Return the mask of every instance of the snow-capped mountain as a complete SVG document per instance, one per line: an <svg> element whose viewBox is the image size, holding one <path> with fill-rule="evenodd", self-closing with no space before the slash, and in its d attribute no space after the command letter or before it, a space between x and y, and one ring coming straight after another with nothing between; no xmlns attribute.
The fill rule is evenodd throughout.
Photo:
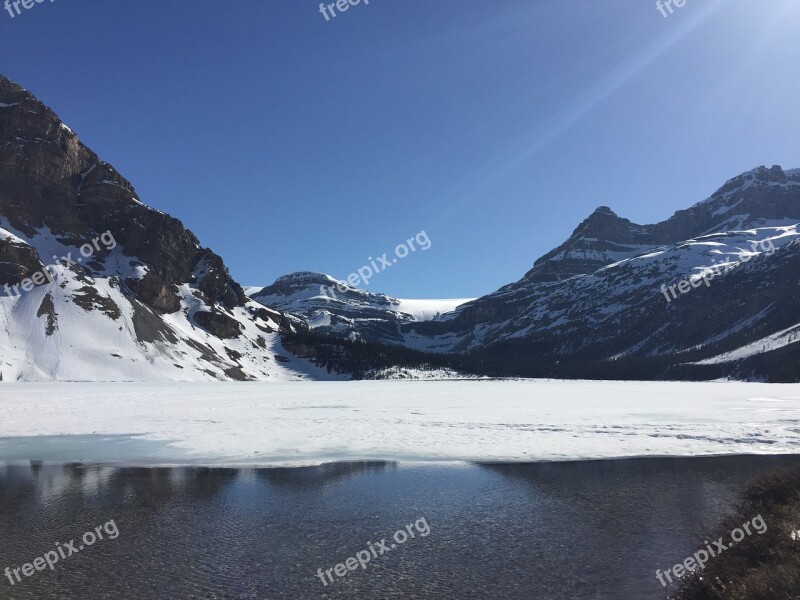
<svg viewBox="0 0 800 600"><path fill-rule="evenodd" d="M281 277L272 284L263 288L248 288L247 293L251 298L268 307L302 317L311 329L323 334L351 339L385 343L405 343L400 326L410 323L430 320L448 312L473 299L421 300L404 300L355 288L328 275L309 272L298 272Z"/></svg>
<svg viewBox="0 0 800 600"><path fill-rule="evenodd" d="M200 245L196 237L177 220L142 203L131 184L84 145L56 114L25 90L0 75L0 376L4 380L223 380L329 378L322 370L283 351L279 334L293 329L293 319L248 299L219 256Z"/></svg>
<svg viewBox="0 0 800 600"><path fill-rule="evenodd" d="M5 380L226 380L337 378L337 372L380 376L456 373L641 378L677 377L696 378L736 377L791 381L800 380L800 171L761 167L732 179L709 198L656 225L637 225L600 206L557 248L541 257L523 278L477 300L404 300L353 288L326 275L305 272L284 276L268 287L244 290L230 275L221 257L206 248L176 219L143 204L130 182L80 142L58 116L21 87L0 76L0 379Z"/></svg>
<svg viewBox="0 0 800 600"><path fill-rule="evenodd" d="M400 300L343 286L325 274L300 273L287 276L251 296L266 305L303 317L313 329L329 335L381 342L469 359L477 371L509 375L535 375L716 378L723 377L791 379L800 375L793 362L800 336L800 229L800 170L786 171L777 166L761 167L732 179L709 198L658 224L638 225L616 215L609 207L600 207L584 221L562 245L540 258L522 279L475 301L457 301L453 311L416 319Z"/></svg>
<svg viewBox="0 0 800 600"><path fill-rule="evenodd" d="M533 268L525 275L524 280L529 282L558 280L591 273L609 264L644 253L655 247L672 244L717 232L743 230L778 222L792 221L799 211L797 199L800 192L800 170L784 171L778 165L768 169L763 166L730 180L709 198L686 210L678 211L670 218L660 223L648 225L639 225L618 216L609 207L601 206L581 224L565 242L536 261Z"/></svg>
<svg viewBox="0 0 800 600"><path fill-rule="evenodd" d="M607 206L597 209L564 244L537 260L532 270L520 280L430 322L411 324L402 333L407 346L438 352L469 352L486 359L504 362L513 372L523 374L552 365L558 374L568 365L662 358L660 375L702 373L715 377L729 375L755 377L784 370L785 358L765 369L753 367L751 358L760 352L786 351L795 340L800 317L800 244L798 240L800 217L800 170L785 171L777 167L761 167L729 181L708 199L658 224L641 226L616 216Z"/></svg>

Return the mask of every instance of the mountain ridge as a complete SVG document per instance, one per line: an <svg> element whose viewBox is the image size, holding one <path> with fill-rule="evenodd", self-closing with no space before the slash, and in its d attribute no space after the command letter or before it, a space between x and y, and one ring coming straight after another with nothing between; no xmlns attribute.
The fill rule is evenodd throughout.
<svg viewBox="0 0 800 600"><path fill-rule="evenodd" d="M728 377L766 379L770 377L797 378L794 362L800 307L797 299L800 257L800 170L761 166L730 179L710 197L656 224L640 225L618 216L607 205L596 208L562 244L536 260L532 269L519 280L430 320L394 322L397 328L379 341L423 351L470 358L476 369L495 375L532 376L600 376L620 372L620 365L647 362L638 376L634 367L626 367L624 377ZM360 334L358 315L349 314L351 328L342 330L351 337ZM775 365L766 365L763 356L781 354ZM683 280L689 293L674 294Z"/></svg>
<svg viewBox="0 0 800 600"><path fill-rule="evenodd" d="M360 374L393 373L392 360L402 364L403 376L418 376L416 369L432 365L437 373L470 372L507 376L599 376L775 379L798 380L800 352L800 170L761 166L730 179L708 198L656 224L640 225L620 216L607 206L597 207L559 246L539 257L520 279L480 298L448 301L410 301L361 290L320 273L302 272L281 277L269 286L245 290L231 276L223 259L205 246L177 219L143 204L132 184L90 149L53 112L22 87L0 76L0 291L0 376L5 380L232 380L348 378L348 364Z"/></svg>

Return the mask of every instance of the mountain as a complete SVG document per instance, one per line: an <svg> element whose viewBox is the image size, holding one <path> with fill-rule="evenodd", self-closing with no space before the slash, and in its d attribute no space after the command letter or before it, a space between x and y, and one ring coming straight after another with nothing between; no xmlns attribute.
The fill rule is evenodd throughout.
<svg viewBox="0 0 800 600"><path fill-rule="evenodd" d="M312 330L326 336L391 344L422 352L454 357L460 368L491 375L614 378L733 378L796 381L800 374L800 306L800 230L800 171L773 166L756 168L729 181L708 198L658 224L638 225L615 214L609 207L598 207L560 246L540 257L521 279L477 300L459 302L454 310L422 319L404 313L401 300L344 286L325 274L293 273L254 293L253 299L304 318Z"/></svg>
<svg viewBox="0 0 800 600"><path fill-rule="evenodd" d="M223 380L290 379L328 376L309 362L286 355L279 334L290 332L302 322L249 300L220 257L206 247L176 219L143 204L131 183L84 145L56 114L21 87L0 75L0 377L4 380Z"/></svg>
<svg viewBox="0 0 800 600"><path fill-rule="evenodd" d="M356 289L325 275L305 272L284 276L268 287L244 290L231 276L222 258L206 247L176 219L144 204L131 183L84 145L56 114L23 88L0 76L0 378L4 380L278 380L312 378L461 376L466 373L511 376L710 379L725 377L779 381L800 381L800 170L760 167L730 180L710 197L658 224L640 225L618 216L608 207L599 207L558 247L538 259L521 279L475 301L410 301Z"/></svg>
<svg viewBox="0 0 800 600"><path fill-rule="evenodd" d="M638 365L624 372L624 376L685 376L793 379L800 376L796 343L800 326L800 245L797 228L800 221L800 170L789 170L761 167L730 180L706 200L656 225L638 225L618 216L605 206L591 214L562 245L540 258L522 279L430 322L410 324L403 332L405 344L428 351L470 354L508 374L573 374L598 376L614 373L620 364ZM775 355L774 364L765 365L764 354ZM649 361L652 372L635 372Z"/></svg>
<svg viewBox="0 0 800 600"><path fill-rule="evenodd" d="M747 229L777 221L783 222L787 217L798 213L797 188L800 170L784 172L778 165L768 169L762 166L729 181L709 198L686 210L682 210L663 222L651 225L638 225L618 216L608 207L599 207L583 222L563 244L537 260L524 279L529 282L557 281L577 275L589 274L606 265L641 254L654 247L671 244L712 233Z"/></svg>
<svg viewBox="0 0 800 600"><path fill-rule="evenodd" d="M302 317L310 328L319 334L378 343L405 343L401 330L403 325L432 319L453 310L471 299L441 300L404 300L355 288L328 275L310 272L298 272L281 277L268 287L247 289L249 296L261 304L288 313Z"/></svg>

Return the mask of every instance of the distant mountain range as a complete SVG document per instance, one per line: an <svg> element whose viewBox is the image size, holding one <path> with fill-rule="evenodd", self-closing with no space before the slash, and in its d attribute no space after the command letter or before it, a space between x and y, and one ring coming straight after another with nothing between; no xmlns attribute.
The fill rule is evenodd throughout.
<svg viewBox="0 0 800 600"><path fill-rule="evenodd" d="M709 198L656 225L638 225L618 216L608 207L597 208L561 246L542 256L520 280L476 300L408 301L353 288L326 275L306 272L288 275L267 286L244 289L231 278L222 259L205 247L178 220L142 204L131 184L81 143L73 132L28 92L0 76L0 295L0 359L3 380L147 380L276 379L386 376L401 367L405 377L460 374L647 379L670 378L704 379L733 378L778 381L800 381L800 241L800 170L760 167L730 180Z"/></svg>
<svg viewBox="0 0 800 600"><path fill-rule="evenodd" d="M372 293L369 311L360 312L361 303L320 301L317 280L309 281L304 296L296 287L292 312L306 316L323 314L332 322L343 316L339 329L325 333L365 338L424 351L458 356L478 371L494 375L647 378L723 378L794 380L800 375L800 347L794 344L800 337L800 244L798 240L800 217L800 170L786 170L761 167L730 180L709 198L655 225L638 225L620 217L607 207L597 208L562 245L540 258L521 280L427 321L395 319L377 300L381 297ZM375 318L389 325L377 331L371 326Z"/></svg>

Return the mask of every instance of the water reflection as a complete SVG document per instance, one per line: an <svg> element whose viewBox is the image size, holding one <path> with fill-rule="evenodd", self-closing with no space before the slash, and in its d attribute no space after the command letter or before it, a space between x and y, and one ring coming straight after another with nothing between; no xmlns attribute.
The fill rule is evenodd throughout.
<svg viewBox="0 0 800 600"><path fill-rule="evenodd" d="M77 599L222 598L408 598L638 598L663 598L663 591L652 573L691 554L704 525L713 525L750 478L770 467L800 463L800 458L735 457L722 459L659 459L465 467L411 467L389 463L342 463L302 469L119 468L32 464L0 468L0 577L5 566L18 567L52 548L55 541L67 541L114 518L120 532L119 538L86 550L50 571L46 569L12 588L0 578L0 597ZM315 575L318 568L329 568L424 515L432 531L325 589Z"/></svg>
<svg viewBox="0 0 800 600"><path fill-rule="evenodd" d="M7 467L0 467L0 505L2 505L4 511L13 512L20 510L25 506L30 504L36 490L34 479L31 475L40 473L40 467L30 466L30 474L26 474L23 469Z"/></svg>
<svg viewBox="0 0 800 600"><path fill-rule="evenodd" d="M275 486L303 490L313 490L328 486L354 476L370 473L382 473L390 469L396 468L397 464L393 462L340 462L311 467L262 469L256 471L257 476Z"/></svg>

